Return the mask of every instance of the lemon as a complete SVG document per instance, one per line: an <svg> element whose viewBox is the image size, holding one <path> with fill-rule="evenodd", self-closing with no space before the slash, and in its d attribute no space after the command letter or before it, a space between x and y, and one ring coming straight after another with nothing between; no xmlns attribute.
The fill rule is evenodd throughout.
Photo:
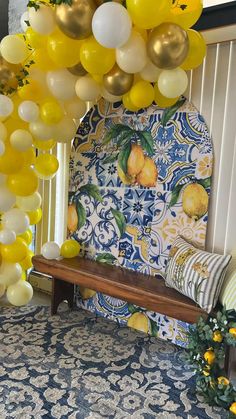
<svg viewBox="0 0 236 419"><path fill-rule="evenodd" d="M232 403L229 410L231 411L229 412L232 412L235 416L236 414L236 402L235 402L233 403Z"/></svg>
<svg viewBox="0 0 236 419"><path fill-rule="evenodd" d="M80 286L79 289L80 294L83 300L85 300L91 298L95 295L96 295L96 291L86 288Z"/></svg>
<svg viewBox="0 0 236 419"><path fill-rule="evenodd" d="M121 180L123 184L128 185L132 184L135 180L135 177L130 176L125 174L119 165L118 163L117 169L118 175Z"/></svg>
<svg viewBox="0 0 236 419"><path fill-rule="evenodd" d="M202 185L195 183L187 186L186 187L183 192L182 203L184 212L190 217L195 219L197 220L203 216L207 211L208 207L208 202L209 200L208 195L206 191Z"/></svg>
<svg viewBox="0 0 236 419"><path fill-rule="evenodd" d="M136 144L132 144L132 148L128 159L127 165L127 169L128 175L133 176L135 176L140 173L143 168L145 163L145 159L143 151L141 147L142 146L140 146Z"/></svg>
<svg viewBox="0 0 236 419"><path fill-rule="evenodd" d="M229 331L229 333L233 335L234 338L236 338L236 327L232 328L230 328Z"/></svg>
<svg viewBox="0 0 236 419"><path fill-rule="evenodd" d="M76 231L77 230L78 222L78 216L75 204L72 204L68 206L67 224L67 227L70 233L72 233Z"/></svg>
<svg viewBox="0 0 236 419"><path fill-rule="evenodd" d="M218 384L228 385L229 384L229 380L225 377L221 376L219 377L218 378Z"/></svg>
<svg viewBox="0 0 236 419"><path fill-rule="evenodd" d="M148 333L149 329L149 325L148 318L145 314L141 312L137 312L137 313L132 314L130 318L128 320L128 326L137 330L141 331L145 333Z"/></svg>
<svg viewBox="0 0 236 419"><path fill-rule="evenodd" d="M145 187L155 187L156 185L158 174L158 172L154 161L149 157L145 157L145 160L144 165L141 171L138 175L137 178L137 182L141 185Z"/></svg>
<svg viewBox="0 0 236 419"><path fill-rule="evenodd" d="M207 361L208 364L211 365L213 364L215 360L215 356L214 351L207 351L204 353L204 357L205 361Z"/></svg>
<svg viewBox="0 0 236 419"><path fill-rule="evenodd" d="M218 330L216 330L213 334L213 341L221 343L223 339L221 332Z"/></svg>

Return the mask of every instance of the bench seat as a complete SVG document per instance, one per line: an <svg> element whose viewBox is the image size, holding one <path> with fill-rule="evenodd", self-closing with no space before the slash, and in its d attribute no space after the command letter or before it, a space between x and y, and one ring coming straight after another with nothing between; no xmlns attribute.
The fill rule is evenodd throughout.
<svg viewBox="0 0 236 419"><path fill-rule="evenodd" d="M191 300L173 289L166 287L163 279L135 272L122 268L110 265L100 263L87 259L78 257L73 259L51 260L46 259L42 256L33 256L33 264L36 271L49 275L53 278L52 307L52 314L56 314L58 306L63 300L67 300L70 306L73 307L74 291L74 284L79 285L134 304L152 311L160 313L188 323L195 323L200 316L206 316L206 313Z"/></svg>

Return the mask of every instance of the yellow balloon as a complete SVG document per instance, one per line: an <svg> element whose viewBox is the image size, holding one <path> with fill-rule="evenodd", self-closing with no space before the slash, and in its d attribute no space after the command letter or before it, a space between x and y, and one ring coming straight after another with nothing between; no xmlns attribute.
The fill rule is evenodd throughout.
<svg viewBox="0 0 236 419"><path fill-rule="evenodd" d="M127 0L126 2L128 11L131 17L134 24L141 28L148 29L154 28L166 20L166 17L170 11L171 4L171 0Z"/></svg>
<svg viewBox="0 0 236 419"><path fill-rule="evenodd" d="M58 30L48 37L47 46L47 51L50 58L57 66L62 67L72 67L79 63L81 41L75 40L68 37Z"/></svg>
<svg viewBox="0 0 236 419"><path fill-rule="evenodd" d="M94 74L101 75L105 74L112 69L115 63L115 50L106 48L101 45L97 42L93 36L91 36L86 40L82 43L80 51L80 59L83 66L90 74Z"/></svg>
<svg viewBox="0 0 236 419"><path fill-rule="evenodd" d="M78 256L81 247L79 243L77 241L73 240L67 240L62 244L61 249L61 256L63 256L65 258L73 258L77 256Z"/></svg>
<svg viewBox="0 0 236 419"><path fill-rule="evenodd" d="M17 236L18 237L22 239L26 242L27 245L30 245L32 241L32 232L30 228L28 229L23 233Z"/></svg>
<svg viewBox="0 0 236 419"><path fill-rule="evenodd" d="M18 119L16 118L9 117L5 122L4 120L4 125L6 128L8 132L9 136L17 129L28 129L28 125L27 123L23 121L18 117Z"/></svg>
<svg viewBox="0 0 236 419"><path fill-rule="evenodd" d="M24 167L29 166L30 166L34 165L36 157L36 153L34 148L32 147L26 151L21 153L23 158L24 163Z"/></svg>
<svg viewBox="0 0 236 419"><path fill-rule="evenodd" d="M32 298L33 294L33 289L30 283L26 281L22 280L20 280L14 284L9 286L7 290L7 298L10 303L11 304L15 306L23 306L29 303L29 302Z"/></svg>
<svg viewBox="0 0 236 419"><path fill-rule="evenodd" d="M35 163L35 168L37 172L39 175L48 177L52 176L57 172L59 165L59 163L57 159L54 155L48 154L39 154L41 155L37 156Z"/></svg>
<svg viewBox="0 0 236 419"><path fill-rule="evenodd" d="M8 62L12 64L16 64L23 63L26 59L29 54L29 52L24 40L25 39L22 39L16 35L6 35L1 41L1 54L4 59Z"/></svg>
<svg viewBox="0 0 236 419"><path fill-rule="evenodd" d="M169 14L166 18L167 23L168 22L173 22L181 26L182 28L187 29L193 26L198 20L201 15L203 7L203 1L201 0L190 0L186 1L182 0L175 0L173 1L172 2L172 6ZM181 6L185 6L186 7L181 7Z"/></svg>
<svg viewBox="0 0 236 419"><path fill-rule="evenodd" d="M22 271L22 275L21 278L24 282L25 281L27 280L27 276L26 271Z"/></svg>
<svg viewBox="0 0 236 419"><path fill-rule="evenodd" d="M25 35L27 44L34 49L43 48L46 46L47 38L46 36L41 35L33 30L32 27L30 27L26 30Z"/></svg>
<svg viewBox="0 0 236 419"><path fill-rule="evenodd" d="M18 89L18 93L19 97L23 100L30 100L37 101L41 99L42 97L42 90L39 82L35 80L29 78L28 80L29 84L26 84Z"/></svg>
<svg viewBox="0 0 236 419"><path fill-rule="evenodd" d="M4 261L11 263L17 263L21 261L26 257L28 249L27 245L24 240L18 237L14 240L16 241L9 245L1 245L1 254Z"/></svg>
<svg viewBox="0 0 236 419"><path fill-rule="evenodd" d="M206 44L204 39L202 35L198 32L194 30L190 29L186 31L188 36L189 42L189 49L187 57L181 65L181 69L188 70L193 69L201 65L206 54Z"/></svg>
<svg viewBox="0 0 236 419"><path fill-rule="evenodd" d="M52 139L50 140L42 140L34 139L33 141L33 145L38 149L42 150L47 151L51 150L56 144L56 141Z"/></svg>
<svg viewBox="0 0 236 419"><path fill-rule="evenodd" d="M125 94L122 99L123 100L123 104L126 109L130 111L135 112L139 110L139 108L133 104L130 98L130 92L129 92Z"/></svg>
<svg viewBox="0 0 236 419"><path fill-rule="evenodd" d="M130 99L131 101L134 105L135 106L139 108L145 108L151 105L154 100L155 93L152 84L146 81L139 81L132 87L129 94L130 94Z"/></svg>
<svg viewBox="0 0 236 419"><path fill-rule="evenodd" d="M35 172L32 168L28 167L24 167L22 170L15 174L9 175L7 181L7 186L12 193L19 196L25 196L32 195L38 188L38 178Z"/></svg>
<svg viewBox="0 0 236 419"><path fill-rule="evenodd" d="M0 156L0 173L7 174L7 175L14 174L20 171L23 166L24 162L22 154L24 153L19 152L9 145L11 144L5 143L5 150L4 154Z"/></svg>
<svg viewBox="0 0 236 419"><path fill-rule="evenodd" d="M20 264L23 270L23 271L27 271L29 269L33 266L32 262L32 258L34 255L34 253L30 250L28 249L26 256L21 262L20 260Z"/></svg>
<svg viewBox="0 0 236 419"><path fill-rule="evenodd" d="M39 223L41 221L42 215L42 210L43 209L40 208L36 209L37 210L27 212L28 218L29 216L30 224L30 225L34 225Z"/></svg>
<svg viewBox="0 0 236 419"><path fill-rule="evenodd" d="M179 97L170 99L162 95L160 91L159 90L157 82L154 87L155 95L155 99L154 99L156 104L161 108L165 108L169 107L173 105L178 101Z"/></svg>
<svg viewBox="0 0 236 419"><path fill-rule="evenodd" d="M55 124L59 122L62 118L63 116L63 112L62 108L59 103L55 100L50 100L43 102L40 108L40 116L42 121L46 124Z"/></svg>
<svg viewBox="0 0 236 419"><path fill-rule="evenodd" d="M41 48L34 51L31 56L31 60L35 61L34 62L34 67L39 69L43 71L52 71L57 69L58 67L50 58L47 53L47 51L43 48Z"/></svg>

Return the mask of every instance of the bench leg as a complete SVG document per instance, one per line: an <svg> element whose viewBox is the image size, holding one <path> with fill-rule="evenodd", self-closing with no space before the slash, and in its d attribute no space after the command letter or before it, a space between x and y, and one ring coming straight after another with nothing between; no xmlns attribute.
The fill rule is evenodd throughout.
<svg viewBox="0 0 236 419"><path fill-rule="evenodd" d="M226 374L233 383L236 384L236 348L227 346L226 350L225 363L225 368Z"/></svg>
<svg viewBox="0 0 236 419"><path fill-rule="evenodd" d="M54 315L57 313L58 305L59 307L60 303L66 300L68 304L71 309L73 308L74 298L74 285L57 278L53 278L52 290L51 307L51 314Z"/></svg>

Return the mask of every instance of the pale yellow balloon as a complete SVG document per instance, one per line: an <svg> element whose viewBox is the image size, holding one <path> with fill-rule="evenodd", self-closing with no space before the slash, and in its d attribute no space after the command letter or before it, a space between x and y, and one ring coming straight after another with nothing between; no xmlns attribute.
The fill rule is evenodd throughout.
<svg viewBox="0 0 236 419"><path fill-rule="evenodd" d="M2 285L9 286L17 282L21 277L22 273L22 269L19 263L9 263L4 261L1 266L0 269L0 284Z"/></svg>
<svg viewBox="0 0 236 419"><path fill-rule="evenodd" d="M0 284L0 298L4 295L6 290L6 286L2 284Z"/></svg>
<svg viewBox="0 0 236 419"><path fill-rule="evenodd" d="M23 63L26 59L29 54L29 52L25 43L23 39L22 39L16 35L6 35L2 40L0 46L0 51L3 58L7 61L12 64L16 64Z"/></svg>
<svg viewBox="0 0 236 419"><path fill-rule="evenodd" d="M17 129L11 134L10 139L11 146L15 149L21 152L23 152L30 148L31 147L33 142L33 138L31 134L28 131L20 129Z"/></svg>
<svg viewBox="0 0 236 419"><path fill-rule="evenodd" d="M23 306L29 303L33 296L33 289L29 282L28 282L21 279L19 281L12 285L8 287L7 292L7 298L10 303L15 306Z"/></svg>
<svg viewBox="0 0 236 419"><path fill-rule="evenodd" d="M41 205L42 201L41 195L37 191L32 194L33 195L25 196L17 196L16 199L16 203L17 207L24 211L28 212L29 211L34 211L38 209Z"/></svg>

